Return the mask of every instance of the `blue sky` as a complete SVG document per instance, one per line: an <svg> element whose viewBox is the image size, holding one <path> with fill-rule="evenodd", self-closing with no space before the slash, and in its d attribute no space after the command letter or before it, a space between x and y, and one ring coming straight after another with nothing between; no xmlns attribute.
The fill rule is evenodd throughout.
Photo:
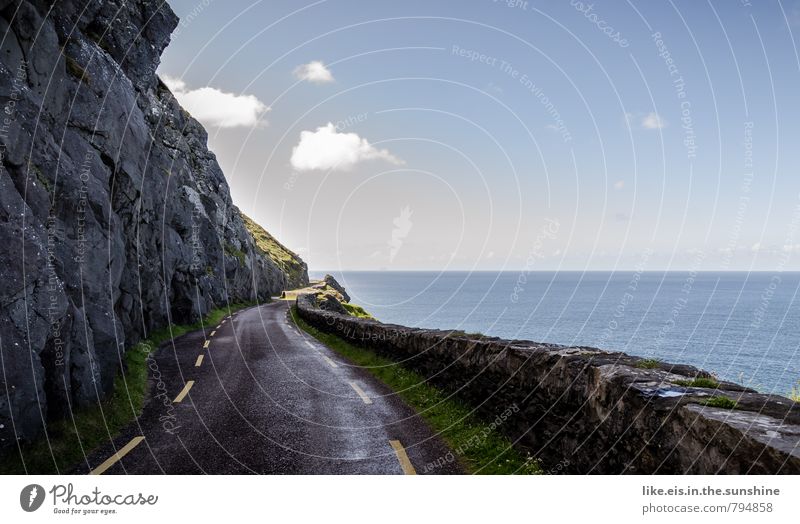
<svg viewBox="0 0 800 524"><path fill-rule="evenodd" d="M800 2L613 2L389 1L257 2L189 0L169 2L182 20L159 70L184 104L206 124L213 148L231 185L235 202L318 269L618 269L779 270L800 269L799 101L800 65L794 39L800 38Z"/></svg>

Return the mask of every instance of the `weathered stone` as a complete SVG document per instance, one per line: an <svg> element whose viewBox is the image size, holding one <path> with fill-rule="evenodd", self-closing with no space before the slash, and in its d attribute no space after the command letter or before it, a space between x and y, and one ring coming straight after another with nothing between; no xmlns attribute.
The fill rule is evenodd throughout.
<svg viewBox="0 0 800 524"><path fill-rule="evenodd" d="M32 0L1 3L0 22L4 35L0 57L0 222L0 348L3 370L0 380L0 451L14 444L14 439L31 439L40 434L47 421L66 416L70 408L93 405L110 395L119 366L121 353L151 332L170 323L189 323L229 301L264 300L281 291L286 277L271 258L257 248L230 196L228 185L213 153L207 149L207 132L178 103L154 72L178 20L166 3L141 0Z"/></svg>
<svg viewBox="0 0 800 524"><path fill-rule="evenodd" d="M330 274L326 274L323 278L323 283L326 284L338 292L342 297L344 302L350 302L350 297L347 293L344 287Z"/></svg>

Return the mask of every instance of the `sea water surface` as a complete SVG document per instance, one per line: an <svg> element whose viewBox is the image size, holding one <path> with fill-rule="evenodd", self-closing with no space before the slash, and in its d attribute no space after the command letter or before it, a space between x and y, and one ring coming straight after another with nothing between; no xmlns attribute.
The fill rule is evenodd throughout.
<svg viewBox="0 0 800 524"><path fill-rule="evenodd" d="M572 345L587 345L670 362L691 364L761 391L785 395L800 381L800 273L686 272L468 272L330 271L351 295L351 301L362 306L380 321L416 327L454 329L496 336ZM317 272L311 278L321 278L325 272Z"/></svg>

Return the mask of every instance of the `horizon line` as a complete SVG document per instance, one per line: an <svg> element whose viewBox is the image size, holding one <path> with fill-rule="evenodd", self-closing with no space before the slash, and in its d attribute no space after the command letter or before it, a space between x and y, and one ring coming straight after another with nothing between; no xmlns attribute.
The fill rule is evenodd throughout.
<svg viewBox="0 0 800 524"><path fill-rule="evenodd" d="M766 273L783 274L800 273L800 269L783 270L757 269L752 270L744 269L719 269L693 270L689 268L667 269L668 268L641 270L634 268L600 269L530 269L520 268L498 269L448 269L444 270L438 269L347 269L308 269L308 272L371 272L375 273L420 272L457 273L501 273L505 272L546 273L560 272L581 273L637 272L641 273L692 272L699 274L712 273Z"/></svg>

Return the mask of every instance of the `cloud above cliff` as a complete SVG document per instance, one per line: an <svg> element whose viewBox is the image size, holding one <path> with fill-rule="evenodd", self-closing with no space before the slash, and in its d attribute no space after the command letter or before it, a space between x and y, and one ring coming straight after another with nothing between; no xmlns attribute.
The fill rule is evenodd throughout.
<svg viewBox="0 0 800 524"><path fill-rule="evenodd" d="M633 127L637 126L646 130L657 130L666 128L669 123L657 113L653 112L648 113L625 113L625 119L628 125Z"/></svg>
<svg viewBox="0 0 800 524"><path fill-rule="evenodd" d="M335 80L330 70L326 67L324 63L320 61L313 61L309 63L301 65L294 69L293 74L299 80L307 81L312 83L321 84L334 82Z"/></svg>
<svg viewBox="0 0 800 524"><path fill-rule="evenodd" d="M656 129L661 129L666 127L666 123L657 113L651 112L644 116L641 122L642 128L651 130Z"/></svg>
<svg viewBox="0 0 800 524"><path fill-rule="evenodd" d="M356 133L339 133L332 122L313 131L301 131L299 143L293 148L290 162L293 168L299 171L320 170L334 170L347 171L357 164L370 160L382 160L399 165L404 162L385 149L378 149Z"/></svg>
<svg viewBox="0 0 800 524"><path fill-rule="evenodd" d="M161 78L182 106L195 118L208 127L228 128L243 127L252 127L264 122L260 117L271 109L253 95L239 95L232 93L228 93L212 87L204 87L190 90L183 80L162 74Z"/></svg>

